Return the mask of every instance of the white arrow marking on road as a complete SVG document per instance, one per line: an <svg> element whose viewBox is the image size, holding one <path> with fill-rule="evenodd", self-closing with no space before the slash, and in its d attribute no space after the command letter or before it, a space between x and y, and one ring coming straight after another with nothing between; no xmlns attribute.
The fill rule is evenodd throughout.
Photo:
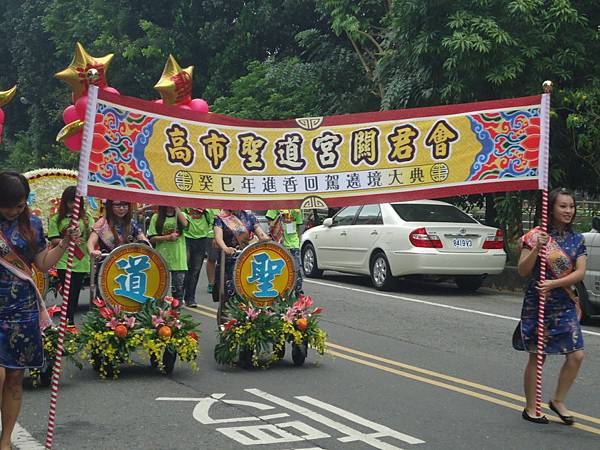
<svg viewBox="0 0 600 450"><path fill-rule="evenodd" d="M305 279L303 282L313 283L319 285L344 289L365 294L374 295L391 298L404 301L416 303L464 312L514 321L518 321L521 319L518 318L475 310L443 304L407 297L362 289L354 288L332 283L329 283ZM600 336L600 333L586 330L581 330L585 334L596 336Z"/></svg>

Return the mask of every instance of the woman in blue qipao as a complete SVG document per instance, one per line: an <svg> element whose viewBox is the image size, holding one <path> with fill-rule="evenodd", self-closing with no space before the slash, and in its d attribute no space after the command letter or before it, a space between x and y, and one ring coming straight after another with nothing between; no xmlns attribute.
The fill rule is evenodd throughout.
<svg viewBox="0 0 600 450"><path fill-rule="evenodd" d="M523 419L536 423L546 424L549 420L544 416L535 415L538 296L544 293L546 298L544 322L544 356L550 354L564 354L566 358L560 372L558 382L553 398L549 402L549 406L565 424L572 425L574 421L564 403L567 393L575 380L584 357L582 332L579 322L579 301L572 290L572 286L584 279L586 267L586 249L583 236L573 231L571 226L576 214L576 204L573 195L565 189L555 189L549 193L549 234L544 233L540 228L535 228L522 237L522 250L518 265L519 274L530 278L524 299L520 323L513 337L513 345L515 349L530 352L524 375L524 387L526 399L526 407L522 414ZM543 283L539 283L540 261L539 253L546 244L547 280Z"/></svg>
<svg viewBox="0 0 600 450"><path fill-rule="evenodd" d="M0 265L0 368L2 432L0 436L0 450L10 449L10 438L20 411L22 399L22 384L24 369L42 367L44 360L41 329L51 324L31 276L31 267L34 262L39 270L46 271L56 264L63 255L70 239L77 239L79 235L78 227L69 228L56 247L49 249L46 245L42 224L40 219L32 215L27 205L29 186L25 177L15 172L0 172Z"/></svg>

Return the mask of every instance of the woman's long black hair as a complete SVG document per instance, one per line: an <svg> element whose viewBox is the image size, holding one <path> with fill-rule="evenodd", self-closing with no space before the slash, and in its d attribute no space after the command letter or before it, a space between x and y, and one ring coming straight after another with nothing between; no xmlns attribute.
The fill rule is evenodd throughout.
<svg viewBox="0 0 600 450"><path fill-rule="evenodd" d="M68 216L69 212L68 203L76 200L76 186L68 186L63 192L62 194L58 212L57 225L60 226L61 221ZM80 218L84 221L85 225L85 230L81 230L83 240L87 239L87 232L89 229L89 219L85 211L85 205L82 199L80 207ZM59 230L61 233L65 230Z"/></svg>
<svg viewBox="0 0 600 450"><path fill-rule="evenodd" d="M106 200L105 209L105 217L108 224L114 237L116 245L118 245L129 242L127 241L131 233L131 223L133 215L133 211L132 204L127 202L122 202L128 204L128 210L126 215L121 219L116 216L113 211L113 200ZM124 227L123 230L123 237L119 236L116 229L116 225L118 221L122 221Z"/></svg>
<svg viewBox="0 0 600 450"><path fill-rule="evenodd" d="M30 192L28 180L21 173L10 171L2 171L0 174L0 193L3 193L0 197L0 208L12 208L16 206L20 203L28 200ZM31 210L27 205L18 217L18 227L20 233L29 245L33 254L37 253L37 246L35 233L31 225Z"/></svg>
<svg viewBox="0 0 600 450"><path fill-rule="evenodd" d="M158 210L158 214L156 224L156 230L159 235L162 235L164 227L164 223L166 219L167 215L167 206L159 206ZM177 229L180 234L182 234L184 230L184 225L180 221L176 214L175 216L177 221Z"/></svg>

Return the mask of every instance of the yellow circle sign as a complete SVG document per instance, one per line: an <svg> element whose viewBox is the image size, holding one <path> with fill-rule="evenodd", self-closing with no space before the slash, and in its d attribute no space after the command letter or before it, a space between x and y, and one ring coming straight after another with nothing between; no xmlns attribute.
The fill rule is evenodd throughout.
<svg viewBox="0 0 600 450"><path fill-rule="evenodd" d="M142 244L133 243L121 246L112 251L103 262L99 272L98 283L102 297L111 304L118 305L125 311L134 312L139 311L145 302L164 297L167 293L170 285L170 273L167 265L163 258L152 248Z"/></svg>
<svg viewBox="0 0 600 450"><path fill-rule="evenodd" d="M265 306L286 295L294 288L295 284L296 273L292 256L283 246L274 242L267 242L250 245L238 256L234 269L234 282L237 293L245 299L251 301L259 306Z"/></svg>

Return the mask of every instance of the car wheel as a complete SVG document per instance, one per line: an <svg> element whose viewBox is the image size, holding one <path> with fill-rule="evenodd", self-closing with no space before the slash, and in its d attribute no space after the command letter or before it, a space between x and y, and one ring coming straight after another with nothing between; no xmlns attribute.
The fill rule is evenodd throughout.
<svg viewBox="0 0 600 450"><path fill-rule="evenodd" d="M474 292L482 286L483 282L483 276L477 275L471 276L473 275L464 275L455 277L455 281L459 289L468 292Z"/></svg>
<svg viewBox="0 0 600 450"><path fill-rule="evenodd" d="M581 318L580 323L586 325L590 323L592 318L593 308L589 301L589 298L587 290L583 282L578 282L575 286L576 295L579 299L582 314Z"/></svg>
<svg viewBox="0 0 600 450"><path fill-rule="evenodd" d="M303 271L306 276L310 278L316 278L322 275L323 271L318 268L317 262L317 258L315 250L312 244L308 243L304 247L302 251L302 265Z"/></svg>
<svg viewBox="0 0 600 450"><path fill-rule="evenodd" d="M371 267L371 280L374 287L378 290L389 290L393 287L395 280L391 273L389 263L384 253L380 251L372 256Z"/></svg>

